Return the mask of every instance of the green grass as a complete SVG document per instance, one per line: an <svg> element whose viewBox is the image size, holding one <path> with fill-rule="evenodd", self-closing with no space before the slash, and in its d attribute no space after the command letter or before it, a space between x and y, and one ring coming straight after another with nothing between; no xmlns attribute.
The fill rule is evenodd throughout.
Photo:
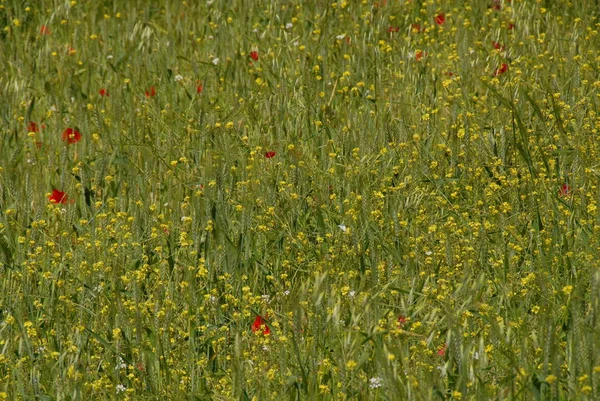
<svg viewBox="0 0 600 401"><path fill-rule="evenodd" d="M424 1L227 1L202 2L0 1L0 400L595 400L600 398L600 191L600 151L599 8L590 2L504 0L496 2ZM67 127L78 131L81 139L62 136Z"/></svg>

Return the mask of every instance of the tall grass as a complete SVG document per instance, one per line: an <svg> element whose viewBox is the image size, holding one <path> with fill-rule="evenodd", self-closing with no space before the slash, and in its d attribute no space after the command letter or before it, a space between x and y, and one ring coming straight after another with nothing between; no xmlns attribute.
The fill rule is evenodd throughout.
<svg viewBox="0 0 600 401"><path fill-rule="evenodd" d="M0 2L0 64L0 399L79 400L97 399L334 400L592 400L600 398L598 150L599 40L598 6L588 2L504 0L466 4L456 1L324 1L92 2L20 2Z"/></svg>

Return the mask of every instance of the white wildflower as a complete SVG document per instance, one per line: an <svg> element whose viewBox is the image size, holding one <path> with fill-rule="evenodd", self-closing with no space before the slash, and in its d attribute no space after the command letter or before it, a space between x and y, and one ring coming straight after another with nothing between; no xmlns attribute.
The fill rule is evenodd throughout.
<svg viewBox="0 0 600 401"><path fill-rule="evenodd" d="M127 368L127 365L123 359L119 355L117 362L116 367L115 365L115 370L119 370Z"/></svg>
<svg viewBox="0 0 600 401"><path fill-rule="evenodd" d="M371 377L369 381L369 387L372 389L378 388L382 386L383 384L383 379L380 377Z"/></svg>

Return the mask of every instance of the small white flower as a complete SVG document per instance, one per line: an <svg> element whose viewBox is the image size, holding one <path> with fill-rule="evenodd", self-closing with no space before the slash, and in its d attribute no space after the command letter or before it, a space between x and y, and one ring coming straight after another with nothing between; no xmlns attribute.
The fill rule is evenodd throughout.
<svg viewBox="0 0 600 401"><path fill-rule="evenodd" d="M424 253L428 256L432 255L432 251L427 251Z"/></svg>
<svg viewBox="0 0 600 401"><path fill-rule="evenodd" d="M355 290L351 290L349 293L349 297L354 298L356 294L356 291Z"/></svg>
<svg viewBox="0 0 600 401"><path fill-rule="evenodd" d="M479 359L479 354L480 353L476 352L474 354L474 359L477 360Z"/></svg>
<svg viewBox="0 0 600 401"><path fill-rule="evenodd" d="M283 293L284 296L286 296L290 294L290 290L285 290Z"/></svg>
<svg viewBox="0 0 600 401"><path fill-rule="evenodd" d="M266 294L265 295L261 295L262 300L267 303L271 302L270 301L270 295Z"/></svg>
<svg viewBox="0 0 600 401"><path fill-rule="evenodd" d="M289 22L287 24L286 22L285 28L287 29L291 29L293 26L293 24Z"/></svg>
<svg viewBox="0 0 600 401"><path fill-rule="evenodd" d="M183 79L184 78L180 75L176 75L174 78L177 82L181 82Z"/></svg>
<svg viewBox="0 0 600 401"><path fill-rule="evenodd" d="M343 224L338 225L338 227L344 232L348 231L347 230L347 227Z"/></svg>
<svg viewBox="0 0 600 401"><path fill-rule="evenodd" d="M300 44L298 43L300 42L296 41L292 43L294 44L293 45L296 47Z"/></svg>
<svg viewBox="0 0 600 401"><path fill-rule="evenodd" d="M107 58L107 60L111 60L115 57L112 55L108 55Z"/></svg>
<svg viewBox="0 0 600 401"><path fill-rule="evenodd" d="M207 0L206 4L209 6L215 1L213 0Z"/></svg>
<svg viewBox="0 0 600 401"><path fill-rule="evenodd" d="M216 57L212 60L212 62L214 65L218 65L220 61L220 59Z"/></svg>
<svg viewBox="0 0 600 401"><path fill-rule="evenodd" d="M257 27L256 29L255 27L252 31L253 33L257 33L258 31Z"/></svg>
<svg viewBox="0 0 600 401"><path fill-rule="evenodd" d="M127 368L127 365L123 359L119 355L117 362L116 367L115 365L115 370L119 370Z"/></svg>
<svg viewBox="0 0 600 401"><path fill-rule="evenodd" d="M125 392L127 388L122 384L120 384L116 386L116 394L120 394L121 392Z"/></svg>
<svg viewBox="0 0 600 401"><path fill-rule="evenodd" d="M372 389L378 388L382 386L383 384L383 379L380 377L371 377L369 381L369 387Z"/></svg>

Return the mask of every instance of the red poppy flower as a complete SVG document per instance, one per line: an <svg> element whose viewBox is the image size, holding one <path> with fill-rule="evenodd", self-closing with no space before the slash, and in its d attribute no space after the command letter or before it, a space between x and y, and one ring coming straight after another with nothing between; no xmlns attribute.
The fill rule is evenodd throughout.
<svg viewBox="0 0 600 401"><path fill-rule="evenodd" d="M265 157L269 159L274 157L276 154L276 152L274 151L269 151L265 153Z"/></svg>
<svg viewBox="0 0 600 401"><path fill-rule="evenodd" d="M509 23L508 25L508 29L511 30L512 30L516 27L515 26L513 23Z"/></svg>
<svg viewBox="0 0 600 401"><path fill-rule="evenodd" d="M492 44L495 49L502 51L505 49L505 46L499 42L493 41Z"/></svg>
<svg viewBox="0 0 600 401"><path fill-rule="evenodd" d="M148 90L145 91L145 96L148 97L154 97L156 95L156 91L155 86L151 86Z"/></svg>
<svg viewBox="0 0 600 401"><path fill-rule="evenodd" d="M40 34L43 35L49 35L51 33L49 27L42 25L40 28Z"/></svg>
<svg viewBox="0 0 600 401"><path fill-rule="evenodd" d="M415 57L416 61L419 61L427 54L421 51L422 50L417 50L415 53Z"/></svg>
<svg viewBox="0 0 600 401"><path fill-rule="evenodd" d="M398 319L398 324L399 328L402 328L406 322L407 320L405 316L401 315L400 315Z"/></svg>
<svg viewBox="0 0 600 401"><path fill-rule="evenodd" d="M411 25L411 30L414 32L418 33L423 32L423 30L420 25L421 24L415 23Z"/></svg>
<svg viewBox="0 0 600 401"><path fill-rule="evenodd" d="M508 71L508 66L506 63L502 63L501 66L496 69L494 73L494 76L500 75Z"/></svg>
<svg viewBox="0 0 600 401"><path fill-rule="evenodd" d="M447 349L447 345L443 345L445 346L439 348L437 351L438 356L443 357L445 356Z"/></svg>
<svg viewBox="0 0 600 401"><path fill-rule="evenodd" d="M441 25L444 24L445 20L445 15L446 14L442 13L435 16L435 22L437 25Z"/></svg>
<svg viewBox="0 0 600 401"><path fill-rule="evenodd" d="M28 131L29 132L39 133L39 129L36 123L34 122L30 122L27 127Z"/></svg>
<svg viewBox="0 0 600 401"><path fill-rule="evenodd" d="M559 196L563 197L567 197L571 195L571 188L567 183L563 183L560 188L559 192Z"/></svg>
<svg viewBox="0 0 600 401"><path fill-rule="evenodd" d="M198 95L199 94L202 93L203 89L203 86L201 82L200 81L196 81L197 85L196 91Z"/></svg>
<svg viewBox="0 0 600 401"><path fill-rule="evenodd" d="M81 139L81 133L78 131L72 128L68 128L63 132L62 136L62 140L67 142L69 144L74 144L80 141Z"/></svg>
<svg viewBox="0 0 600 401"><path fill-rule="evenodd" d="M263 335L268 335L272 332L266 323L266 321L259 315L257 315L252 325L251 326L252 332L256 332L262 329L262 331Z"/></svg>
<svg viewBox="0 0 600 401"><path fill-rule="evenodd" d="M399 32L400 28L396 26L391 26L388 28L388 32L391 33L395 33Z"/></svg>
<svg viewBox="0 0 600 401"><path fill-rule="evenodd" d="M100 96L104 97L108 97L109 95L108 91L104 88L101 88L99 91Z"/></svg>
<svg viewBox="0 0 600 401"><path fill-rule="evenodd" d="M67 196L65 192L60 191L56 189L53 189L52 193L48 198L51 203L59 203L66 204L67 202Z"/></svg>
<svg viewBox="0 0 600 401"><path fill-rule="evenodd" d="M257 51L251 51L249 54L249 56L252 60L257 61L259 60L259 55Z"/></svg>

